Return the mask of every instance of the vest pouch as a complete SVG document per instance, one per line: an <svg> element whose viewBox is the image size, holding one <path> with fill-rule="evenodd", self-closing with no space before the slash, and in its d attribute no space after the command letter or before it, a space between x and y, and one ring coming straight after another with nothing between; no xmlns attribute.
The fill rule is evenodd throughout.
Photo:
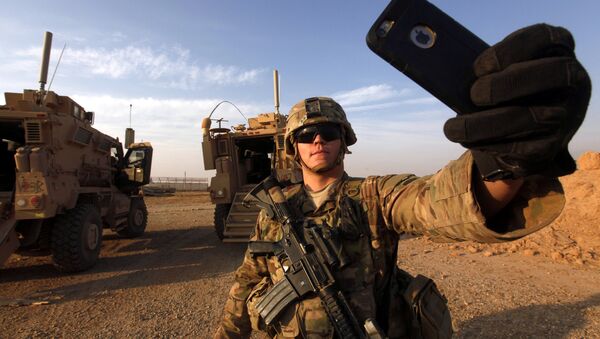
<svg viewBox="0 0 600 339"><path fill-rule="evenodd" d="M303 338L312 338L316 339L321 338L333 338L333 329L326 311L320 298L318 297L314 297L303 300L299 304L297 315L300 324L301 332Z"/></svg>
<svg viewBox="0 0 600 339"><path fill-rule="evenodd" d="M411 280L403 294L404 299L411 309L410 338L427 338L440 339L451 338L453 333L450 313L447 304L447 300L440 292L435 284L431 279L421 275L418 275Z"/></svg>
<svg viewBox="0 0 600 339"><path fill-rule="evenodd" d="M388 305L383 305L388 298L384 296L382 306L385 309L378 312L382 314L387 314L386 318L387 322L383 322L379 325L385 326L385 331L389 339L403 339L410 338L410 332L411 322L414 317L412 315L412 309L404 298L403 293L414 278L414 277L407 272L396 267L394 269L392 278L390 282L390 296Z"/></svg>

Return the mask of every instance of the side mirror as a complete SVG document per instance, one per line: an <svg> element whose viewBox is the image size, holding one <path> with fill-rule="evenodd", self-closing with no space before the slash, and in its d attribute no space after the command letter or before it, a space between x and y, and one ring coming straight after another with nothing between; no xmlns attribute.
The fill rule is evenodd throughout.
<svg viewBox="0 0 600 339"><path fill-rule="evenodd" d="M92 125L94 124L94 119L95 115L94 112L85 112L84 115L84 120L87 121Z"/></svg>
<svg viewBox="0 0 600 339"><path fill-rule="evenodd" d="M153 150L151 146L143 146L142 144L138 144L133 148L129 148L125 156L125 167L123 171L127 174L130 182L138 186L148 184L150 181L150 176L152 161L152 156Z"/></svg>
<svg viewBox="0 0 600 339"><path fill-rule="evenodd" d="M201 128L203 136L205 136L209 135L209 131L211 126L211 122L210 118L205 118L202 120L201 127Z"/></svg>

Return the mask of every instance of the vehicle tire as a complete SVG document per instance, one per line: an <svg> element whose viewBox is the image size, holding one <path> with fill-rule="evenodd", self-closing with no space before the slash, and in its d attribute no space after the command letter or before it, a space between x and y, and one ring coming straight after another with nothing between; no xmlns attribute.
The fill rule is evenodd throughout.
<svg viewBox="0 0 600 339"><path fill-rule="evenodd" d="M52 231L50 244L53 262L57 269L62 272L76 272L88 269L96 264L101 248L103 226L101 218L96 207L90 204L80 204L68 211L64 214L56 217Z"/></svg>
<svg viewBox="0 0 600 339"><path fill-rule="evenodd" d="M144 200L141 198L135 198L137 199L132 199L128 216L126 226L123 228L118 230L117 233L120 236L126 238L134 238L142 235L145 231L147 225L148 215L147 209Z"/></svg>
<svg viewBox="0 0 600 339"><path fill-rule="evenodd" d="M214 214L214 224L216 233L219 239L222 240L224 239L225 222L232 204L216 204Z"/></svg>

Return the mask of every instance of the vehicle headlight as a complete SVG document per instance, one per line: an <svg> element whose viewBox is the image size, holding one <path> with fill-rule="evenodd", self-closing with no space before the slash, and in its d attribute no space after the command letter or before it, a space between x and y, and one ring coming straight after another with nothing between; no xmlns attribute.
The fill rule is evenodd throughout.
<svg viewBox="0 0 600 339"><path fill-rule="evenodd" d="M17 198L16 205L19 207L25 207L27 205L27 201L25 199L21 198L19 198L18 200Z"/></svg>

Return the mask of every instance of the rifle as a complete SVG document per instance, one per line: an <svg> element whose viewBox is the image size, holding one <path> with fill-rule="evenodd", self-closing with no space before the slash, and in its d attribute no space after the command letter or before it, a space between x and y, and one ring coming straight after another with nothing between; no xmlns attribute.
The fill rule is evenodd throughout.
<svg viewBox="0 0 600 339"><path fill-rule="evenodd" d="M275 255L281 262L288 261L289 267L285 269L284 278L275 284L255 306L268 327L285 309L295 301L311 294L316 295L321 299L330 321L340 338L383 338L382 332L372 319L366 319L363 331L343 294L336 285L332 269L336 270L346 266L349 262L343 253L335 232L325 226L325 230L299 216L293 214L276 178L269 176L249 192L244 200L245 204L254 203L282 225L283 235L282 239L276 242L264 241L250 241L249 252L254 256Z"/></svg>

